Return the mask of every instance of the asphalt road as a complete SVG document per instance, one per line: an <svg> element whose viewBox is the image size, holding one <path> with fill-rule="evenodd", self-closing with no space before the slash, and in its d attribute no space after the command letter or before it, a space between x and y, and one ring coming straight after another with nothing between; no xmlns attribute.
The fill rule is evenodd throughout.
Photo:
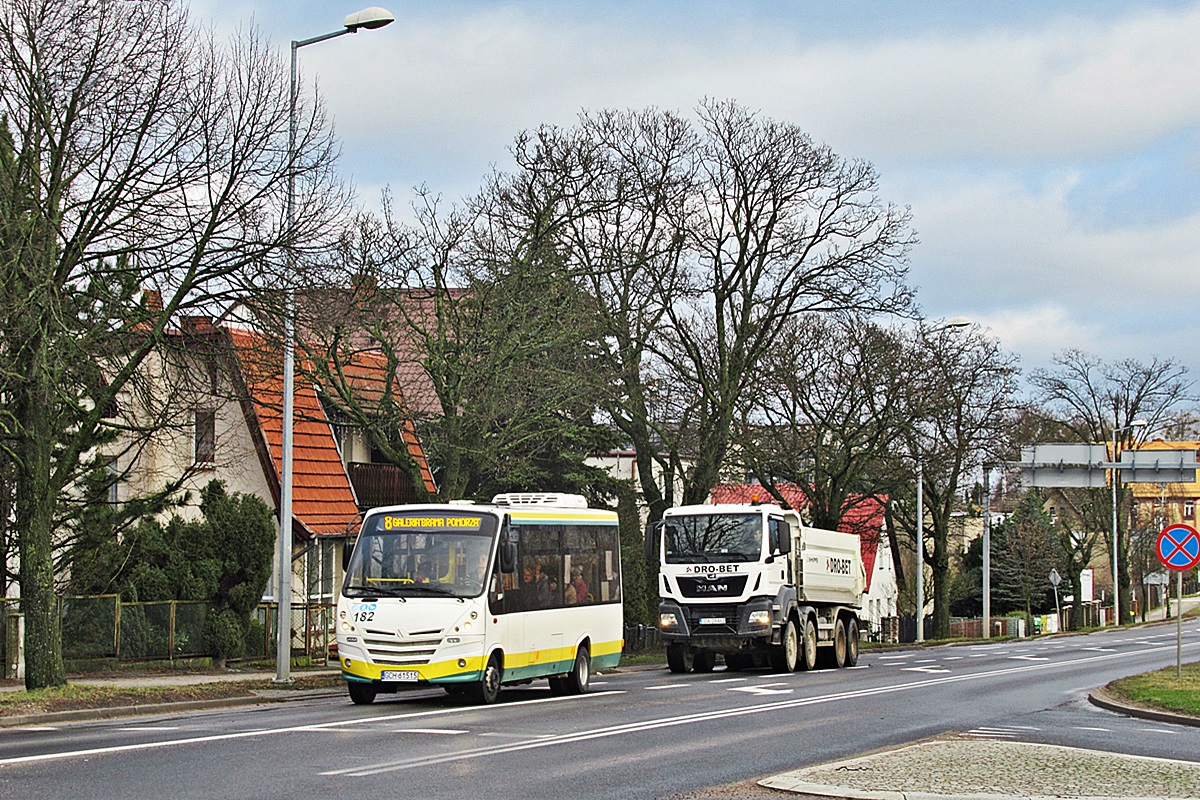
<svg viewBox="0 0 1200 800"><path fill-rule="evenodd" d="M0 730L0 796L28 799L145 797L200 798L560 798L717 796L708 790L951 732L986 738L1049 743L1200 762L1200 729L1147 722L1102 711L1087 703L1086 692L1115 678L1175 663L1175 627L1171 624L1047 639L864 654L857 668L782 675L760 672L673 675L664 670L622 672L595 677L592 693L576 698L553 698L544 682L505 691L496 706L474 708L433 690L381 697L373 706L357 707L340 698L164 717ZM1184 661L1200 657L1200 622L1185 625Z"/></svg>

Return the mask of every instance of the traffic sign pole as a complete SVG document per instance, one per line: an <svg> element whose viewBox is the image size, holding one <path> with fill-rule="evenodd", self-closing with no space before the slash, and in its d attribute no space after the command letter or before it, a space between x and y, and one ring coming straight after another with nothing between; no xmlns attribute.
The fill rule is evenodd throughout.
<svg viewBox="0 0 1200 800"><path fill-rule="evenodd" d="M1163 529L1156 542L1157 553L1161 563L1167 568L1176 572L1178 606L1176 610L1177 632L1177 681L1181 679L1182 623L1182 577L1184 572L1200 565L1200 532L1187 524L1174 524ZM1168 592L1167 605L1168 613L1170 600Z"/></svg>

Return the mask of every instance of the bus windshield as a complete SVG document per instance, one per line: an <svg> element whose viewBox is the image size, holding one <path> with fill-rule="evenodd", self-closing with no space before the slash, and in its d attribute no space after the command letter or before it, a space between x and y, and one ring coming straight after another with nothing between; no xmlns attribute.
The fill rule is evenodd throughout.
<svg viewBox="0 0 1200 800"><path fill-rule="evenodd" d="M365 520L346 573L343 592L347 597L378 596L416 597L420 596L479 597L487 587L497 522L492 515L475 513L417 512L380 513Z"/></svg>
<svg viewBox="0 0 1200 800"><path fill-rule="evenodd" d="M705 562L709 563L757 561L761 555L762 543L763 517L757 514L696 514L694 515L667 517L664 522L665 559L667 563L684 563Z"/></svg>

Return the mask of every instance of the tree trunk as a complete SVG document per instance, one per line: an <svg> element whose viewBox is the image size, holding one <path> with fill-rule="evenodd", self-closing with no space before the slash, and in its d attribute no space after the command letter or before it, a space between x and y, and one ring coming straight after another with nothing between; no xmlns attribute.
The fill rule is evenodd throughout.
<svg viewBox="0 0 1200 800"><path fill-rule="evenodd" d="M23 426L20 448L15 509L15 524L22 534L19 538L20 578L22 605L25 616L25 686L30 690L66 684L62 652L57 600L55 593L53 512L56 494L51 477L50 431L46 420L51 406L50 393L43 391L37 380L38 371L26 373L30 378L17 402Z"/></svg>

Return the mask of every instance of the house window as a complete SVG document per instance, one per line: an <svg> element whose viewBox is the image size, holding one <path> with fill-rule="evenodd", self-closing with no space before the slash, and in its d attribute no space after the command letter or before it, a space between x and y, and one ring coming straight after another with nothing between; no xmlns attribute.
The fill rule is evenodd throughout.
<svg viewBox="0 0 1200 800"><path fill-rule="evenodd" d="M1195 515L1195 500L1184 500L1184 517L1187 519L1193 519Z"/></svg>
<svg viewBox="0 0 1200 800"><path fill-rule="evenodd" d="M215 458L215 410L196 410L195 415L195 435L194 442L195 464L199 466L213 466Z"/></svg>

